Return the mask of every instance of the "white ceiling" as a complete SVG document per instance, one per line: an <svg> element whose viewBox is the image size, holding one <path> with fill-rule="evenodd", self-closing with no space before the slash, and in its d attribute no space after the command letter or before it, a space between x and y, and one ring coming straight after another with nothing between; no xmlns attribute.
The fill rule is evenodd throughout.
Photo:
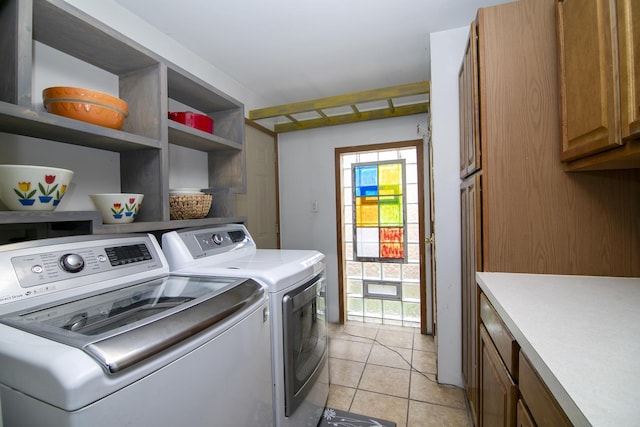
<svg viewBox="0 0 640 427"><path fill-rule="evenodd" d="M429 33L468 25L474 18L478 8L506 2L509 0L233 0L182 0L166 7L156 0L114 0L119 4L145 20L230 76L264 100L264 107L420 81L429 79Z"/></svg>

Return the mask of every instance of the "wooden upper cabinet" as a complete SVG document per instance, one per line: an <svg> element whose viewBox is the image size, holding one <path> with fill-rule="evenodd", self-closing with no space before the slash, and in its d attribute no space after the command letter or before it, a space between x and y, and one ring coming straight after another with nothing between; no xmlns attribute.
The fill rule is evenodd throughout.
<svg viewBox="0 0 640 427"><path fill-rule="evenodd" d="M467 91L466 84L465 63L464 58L458 75L459 95L459 110L460 144L460 176L463 180L467 175L467 165L466 160L467 156L466 152L468 148L466 143L468 135L467 136L468 130L466 117L467 115L467 105L466 101Z"/></svg>
<svg viewBox="0 0 640 427"><path fill-rule="evenodd" d="M563 140L562 160L571 160L601 151L621 144L619 125L620 118L619 97L619 90L613 70L617 57L613 42L615 38L615 17L614 0L563 0L558 3L558 17L560 52Z"/></svg>
<svg viewBox="0 0 640 427"><path fill-rule="evenodd" d="M479 117L478 59L477 52L477 23L473 22L470 28L470 32L458 77L459 89L460 129L460 176L463 178L470 175L480 169L480 140Z"/></svg>
<svg viewBox="0 0 640 427"><path fill-rule="evenodd" d="M560 78L562 140L561 160L566 163L567 170L596 169L607 169L640 167L640 109L639 68L637 55L639 32L639 5L637 0L559 0L557 5Z"/></svg>
<svg viewBox="0 0 640 427"><path fill-rule="evenodd" d="M617 0L618 34L620 65L621 120L621 131L623 140L630 139L640 139L640 3L636 0Z"/></svg>

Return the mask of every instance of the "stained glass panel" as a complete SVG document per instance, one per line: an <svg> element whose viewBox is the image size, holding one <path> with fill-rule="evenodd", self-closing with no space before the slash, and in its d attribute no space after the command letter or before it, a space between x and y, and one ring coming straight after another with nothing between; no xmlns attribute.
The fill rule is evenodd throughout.
<svg viewBox="0 0 640 427"><path fill-rule="evenodd" d="M352 164L352 179L354 219L355 253L356 259L362 261L404 262L406 254L406 198L404 193L405 189L405 159L372 163L366 163Z"/></svg>
<svg viewBox="0 0 640 427"><path fill-rule="evenodd" d="M419 240L418 172L416 149L411 148L342 154L343 236L344 241L347 319L368 322L420 326L420 281L414 278L419 272L420 261ZM391 283L398 287L398 295L381 296L376 290L376 283L387 285ZM389 208L388 212L381 206L380 197L398 197L400 209ZM376 213L362 215L362 206L368 206L369 202L376 205ZM356 197L367 197L359 203L360 225L356 223ZM357 181L354 169L359 166L367 167L360 170ZM404 259L386 258L382 256L400 256L404 254ZM388 225L382 224L381 219L386 219ZM369 294L372 282L374 292ZM369 224L363 227L363 219ZM393 199L388 199L390 207ZM357 182L361 187L356 190ZM396 220L399 225L392 225ZM399 167L404 161L404 167Z"/></svg>

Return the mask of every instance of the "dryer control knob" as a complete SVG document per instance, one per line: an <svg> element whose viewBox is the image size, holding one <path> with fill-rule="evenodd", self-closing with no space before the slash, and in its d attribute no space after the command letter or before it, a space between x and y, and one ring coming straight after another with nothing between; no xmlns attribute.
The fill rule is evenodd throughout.
<svg viewBox="0 0 640 427"><path fill-rule="evenodd" d="M222 235L215 233L217 234L213 234L212 238L214 243L217 245L221 245L223 243L224 239Z"/></svg>
<svg viewBox="0 0 640 427"><path fill-rule="evenodd" d="M71 273L75 273L79 272L83 269L85 264L84 260L81 256L77 254L70 253L63 255L60 259L60 264L63 270Z"/></svg>

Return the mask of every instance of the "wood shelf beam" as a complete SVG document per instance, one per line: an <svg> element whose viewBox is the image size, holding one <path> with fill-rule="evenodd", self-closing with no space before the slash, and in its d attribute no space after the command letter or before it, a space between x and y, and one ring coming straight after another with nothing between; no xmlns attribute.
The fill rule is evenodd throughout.
<svg viewBox="0 0 640 427"><path fill-rule="evenodd" d="M275 124L274 131L279 133L335 125L424 113L429 111L429 101L424 99L403 105L397 99L422 95L428 95L430 91L430 81L425 81L406 84L310 100L253 110L248 113L251 120L273 119L277 118L289 120L288 122ZM374 109L366 109L358 105L377 101L385 101L385 107ZM346 107L352 109L352 113L332 115L325 110ZM314 113L320 117L305 118L295 117L295 114Z"/></svg>

